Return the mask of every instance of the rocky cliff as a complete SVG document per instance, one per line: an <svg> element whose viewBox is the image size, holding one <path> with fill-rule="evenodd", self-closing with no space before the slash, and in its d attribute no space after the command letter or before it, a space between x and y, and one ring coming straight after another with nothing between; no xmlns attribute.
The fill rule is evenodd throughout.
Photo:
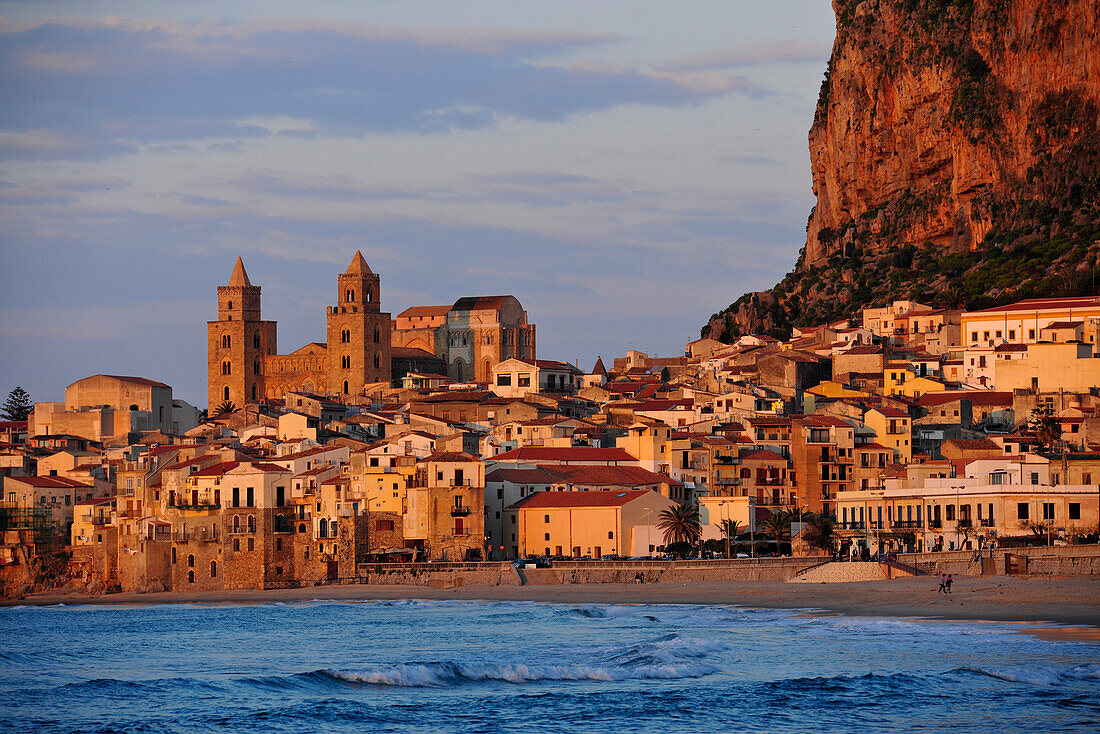
<svg viewBox="0 0 1100 734"><path fill-rule="evenodd" d="M791 324L838 319L894 298L911 297L941 305L975 308L1029 296L1096 293L1100 227L1100 0L834 0L837 35L808 137L816 205L808 220L806 245L794 270L770 291L748 294L711 319L701 333L726 340L746 332L783 333Z"/></svg>

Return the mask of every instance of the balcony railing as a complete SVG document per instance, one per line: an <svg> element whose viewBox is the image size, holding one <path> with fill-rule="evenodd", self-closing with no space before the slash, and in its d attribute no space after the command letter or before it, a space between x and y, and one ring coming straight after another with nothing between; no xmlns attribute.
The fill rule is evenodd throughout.
<svg viewBox="0 0 1100 734"><path fill-rule="evenodd" d="M221 509L220 505L215 504L197 503L199 504L177 502L168 506L183 511L211 511Z"/></svg>
<svg viewBox="0 0 1100 734"><path fill-rule="evenodd" d="M739 486L742 484L742 480L740 478L732 477L715 477L714 483L719 485L734 486Z"/></svg>
<svg viewBox="0 0 1100 734"><path fill-rule="evenodd" d="M937 529L941 528L942 524L941 520L930 520L928 523L928 527L932 529Z"/></svg>
<svg viewBox="0 0 1100 734"><path fill-rule="evenodd" d="M450 508L450 513L452 517L464 517L468 516L471 512L471 508L468 506L454 506Z"/></svg>
<svg viewBox="0 0 1100 734"><path fill-rule="evenodd" d="M217 528L200 528L184 531L176 531L172 533L172 540L175 542L216 542L218 538Z"/></svg>
<svg viewBox="0 0 1100 734"><path fill-rule="evenodd" d="M994 527L994 522L992 518L984 518L979 521L981 527L990 528Z"/></svg>
<svg viewBox="0 0 1100 734"><path fill-rule="evenodd" d="M894 521L892 524L892 528L897 529L918 529L922 527L921 521L907 520L905 521Z"/></svg>
<svg viewBox="0 0 1100 734"><path fill-rule="evenodd" d="M758 486L781 486L784 484L785 480L779 477L764 477L755 479Z"/></svg>

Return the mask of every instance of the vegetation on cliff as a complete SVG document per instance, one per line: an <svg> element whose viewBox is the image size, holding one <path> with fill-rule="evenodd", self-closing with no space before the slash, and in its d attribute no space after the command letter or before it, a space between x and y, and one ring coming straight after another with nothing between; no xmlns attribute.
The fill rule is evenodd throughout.
<svg viewBox="0 0 1100 734"><path fill-rule="evenodd" d="M1050 6L1035 0L836 0L837 38L821 90L809 140L818 205L808 219L806 244L794 269L770 291L746 294L712 318L700 333L727 341L749 332L785 337L791 327L855 316L863 307L908 297L943 307L981 308L1027 297L1094 294L1100 277L1100 90L1087 71L1100 55L1096 24L1082 28L1080 10L1096 0L1071 0L1064 6Z"/></svg>

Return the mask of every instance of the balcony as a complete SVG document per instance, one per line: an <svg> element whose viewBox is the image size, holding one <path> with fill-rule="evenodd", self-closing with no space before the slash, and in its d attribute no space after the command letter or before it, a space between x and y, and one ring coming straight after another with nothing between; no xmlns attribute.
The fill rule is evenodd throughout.
<svg viewBox="0 0 1100 734"><path fill-rule="evenodd" d="M943 526L940 520L930 520L928 523L928 527L931 529L939 529Z"/></svg>
<svg viewBox="0 0 1100 734"><path fill-rule="evenodd" d="M221 509L220 505L214 504L197 504L176 502L178 503L168 505L170 507L182 511L213 511Z"/></svg>
<svg viewBox="0 0 1100 734"><path fill-rule="evenodd" d="M921 523L918 521L894 521L891 526L894 529L917 529L921 528Z"/></svg>
<svg viewBox="0 0 1100 734"><path fill-rule="evenodd" d="M989 518L979 520L980 527L989 528L994 527L994 523L993 519Z"/></svg>
<svg viewBox="0 0 1100 734"><path fill-rule="evenodd" d="M172 540L175 542L216 542L218 539L217 527L213 528L200 528L182 531L176 531L172 533Z"/></svg>
<svg viewBox="0 0 1100 734"><path fill-rule="evenodd" d="M464 517L469 516L471 512L471 508L467 506L454 506L450 508L450 515L453 517Z"/></svg>
<svg viewBox="0 0 1100 734"><path fill-rule="evenodd" d="M756 479L756 486L783 486L785 480L779 477L762 477Z"/></svg>
<svg viewBox="0 0 1100 734"><path fill-rule="evenodd" d="M958 527L963 528L970 528L973 526L971 518L960 518L958 521Z"/></svg>
<svg viewBox="0 0 1100 734"><path fill-rule="evenodd" d="M726 456L716 456L715 459L715 463L722 465L739 465L742 463L740 459L736 457Z"/></svg>

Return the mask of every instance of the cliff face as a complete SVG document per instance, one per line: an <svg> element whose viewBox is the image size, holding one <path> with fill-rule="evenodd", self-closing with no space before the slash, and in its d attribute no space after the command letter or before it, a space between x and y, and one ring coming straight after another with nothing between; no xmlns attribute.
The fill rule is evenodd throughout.
<svg viewBox="0 0 1100 734"><path fill-rule="evenodd" d="M855 314L862 306L904 296L973 307L1030 295L1060 295L1092 286L1100 231L1100 0L833 0L838 33L808 139L816 205L808 220L806 246L794 271L763 298L747 296L711 320L702 332L715 337ZM1016 261L1033 264L1025 273L1017 272Z"/></svg>

